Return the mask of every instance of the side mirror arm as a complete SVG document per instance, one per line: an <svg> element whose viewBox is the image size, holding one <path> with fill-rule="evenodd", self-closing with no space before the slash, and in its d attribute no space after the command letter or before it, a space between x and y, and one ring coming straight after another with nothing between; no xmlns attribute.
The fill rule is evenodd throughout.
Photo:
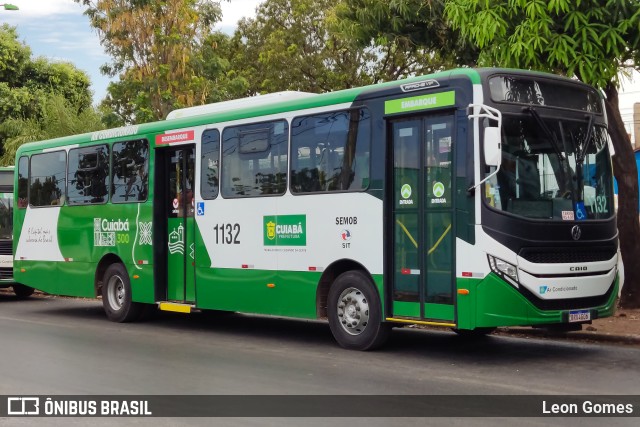
<svg viewBox="0 0 640 427"><path fill-rule="evenodd" d="M483 130L485 130L483 142L483 149L485 164L494 165L496 166L496 170L466 190L470 193L474 191L478 187L488 180L497 175L500 170L502 159L502 154L498 155L495 159L491 158L492 159L487 158L490 152L488 149L488 144L496 146L497 152L501 154L501 147L500 134L502 127L502 113L496 109L485 105L477 104L472 104L468 107L474 109L474 112L468 116L475 119L486 118L497 121L498 125L497 127L488 127Z"/></svg>

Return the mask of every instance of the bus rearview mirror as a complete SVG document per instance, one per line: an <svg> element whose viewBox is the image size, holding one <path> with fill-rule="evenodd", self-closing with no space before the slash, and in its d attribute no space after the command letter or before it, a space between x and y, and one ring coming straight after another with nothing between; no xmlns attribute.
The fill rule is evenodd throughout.
<svg viewBox="0 0 640 427"><path fill-rule="evenodd" d="M501 156L501 143L500 128L496 127L486 127L484 130L484 158L486 166L498 166L500 162Z"/></svg>

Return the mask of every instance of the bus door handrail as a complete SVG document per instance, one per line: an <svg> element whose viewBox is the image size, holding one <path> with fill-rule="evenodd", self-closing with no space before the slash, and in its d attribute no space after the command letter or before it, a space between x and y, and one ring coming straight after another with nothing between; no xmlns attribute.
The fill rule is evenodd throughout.
<svg viewBox="0 0 640 427"><path fill-rule="evenodd" d="M469 114L469 118L475 119L486 118L497 121L501 133L502 127L502 113L498 109L482 104L470 104L468 109L473 109L473 113ZM468 188L466 192L471 192L488 180L494 176L497 175L500 170L502 160L502 156L500 156L495 171L490 174L476 184Z"/></svg>

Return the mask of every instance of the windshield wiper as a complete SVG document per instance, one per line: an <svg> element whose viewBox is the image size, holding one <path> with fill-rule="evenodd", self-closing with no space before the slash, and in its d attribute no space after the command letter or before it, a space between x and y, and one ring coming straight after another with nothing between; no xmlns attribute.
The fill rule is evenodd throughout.
<svg viewBox="0 0 640 427"><path fill-rule="evenodd" d="M561 181L563 183L561 187L562 191L566 191L565 184L566 186L566 171L565 164L566 158L563 152L560 147L560 143L554 133L552 133L548 126L533 107L528 107L523 110L525 111L529 111L531 115L535 120L538 125L542 130L545 136L549 139L557 157L559 162L559 169Z"/></svg>
<svg viewBox="0 0 640 427"><path fill-rule="evenodd" d="M584 184L583 167L584 163L590 143L593 127L594 115L589 115L587 127L587 131L581 148L578 151L577 141L573 141L574 145L576 149L576 174L577 180L578 200L583 201L583 188Z"/></svg>
<svg viewBox="0 0 640 427"><path fill-rule="evenodd" d="M544 121L533 107L528 107L524 109L529 111L531 115L535 120L542 130L547 138L551 141L555 152L561 164L561 170L564 170L564 162L566 159L560 147L560 143L554 133L552 133Z"/></svg>
<svg viewBox="0 0 640 427"><path fill-rule="evenodd" d="M583 142L582 147L579 153L577 153L576 162L582 164L585 160L591 137L593 127L594 115L589 115L587 127L587 133Z"/></svg>

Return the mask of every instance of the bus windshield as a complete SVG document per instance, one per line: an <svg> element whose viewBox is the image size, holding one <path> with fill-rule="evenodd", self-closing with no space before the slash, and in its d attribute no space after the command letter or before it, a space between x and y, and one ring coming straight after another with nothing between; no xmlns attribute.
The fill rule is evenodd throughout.
<svg viewBox="0 0 640 427"><path fill-rule="evenodd" d="M5 239L12 240L13 222L13 193L0 193L0 239Z"/></svg>
<svg viewBox="0 0 640 427"><path fill-rule="evenodd" d="M502 149L502 164L499 172L487 182L484 195L488 204L496 209L516 215L534 219L577 220L606 219L614 214L611 162L608 145L609 137L605 126L593 126L593 120L573 121L560 118L541 118L535 108L528 108L523 115L505 115L503 122Z"/></svg>

